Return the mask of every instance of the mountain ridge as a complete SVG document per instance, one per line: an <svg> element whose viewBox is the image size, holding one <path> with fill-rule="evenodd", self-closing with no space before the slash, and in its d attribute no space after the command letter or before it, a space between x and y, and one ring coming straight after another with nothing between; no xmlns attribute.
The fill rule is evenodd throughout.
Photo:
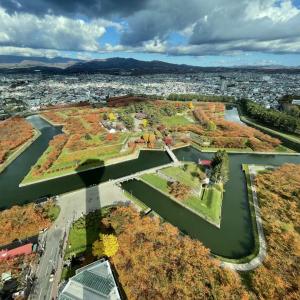
<svg viewBox="0 0 300 300"><path fill-rule="evenodd" d="M147 61L138 60L133 58L125 58L117 57L102 59L84 60L61 57L48 58L44 57L12 56L6 55L0 55L0 73L25 73L38 72L54 74L61 74L92 73L99 73L117 75L141 75L145 74L184 73L213 72L222 72L232 70L249 71L249 70L265 72L283 72L300 73L300 67L274 66L253 66L211 67L195 66L183 64L176 64L157 60Z"/></svg>

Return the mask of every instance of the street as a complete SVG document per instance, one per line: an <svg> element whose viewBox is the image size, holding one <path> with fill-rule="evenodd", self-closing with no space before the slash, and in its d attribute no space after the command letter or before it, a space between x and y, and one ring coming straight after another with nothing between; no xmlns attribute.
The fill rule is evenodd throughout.
<svg viewBox="0 0 300 300"><path fill-rule="evenodd" d="M129 200L119 187L118 187L111 182L108 182L62 195L58 197L57 203L61 209L59 216L53 224L41 237L46 241L45 250L40 259L36 274L36 279L32 293L30 295L29 299L40 300L56 298L63 264L63 247L66 243L69 229L72 223L83 215L100 208L122 202L128 202ZM50 276L53 270L55 271L53 278L50 283Z"/></svg>

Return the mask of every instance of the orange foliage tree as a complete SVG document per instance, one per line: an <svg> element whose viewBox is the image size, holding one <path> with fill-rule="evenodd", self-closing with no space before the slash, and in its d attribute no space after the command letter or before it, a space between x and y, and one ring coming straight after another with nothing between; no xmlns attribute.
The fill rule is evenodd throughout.
<svg viewBox="0 0 300 300"><path fill-rule="evenodd" d="M285 164L275 170L258 175L256 179L256 183L258 190L258 196L260 201L262 220L267 242L267 256L262 265L251 273L251 285L255 293L259 299L299 299L300 291L300 265L299 261L300 257L300 238L299 234L300 222L300 212L299 208L300 192L300 165Z"/></svg>
<svg viewBox="0 0 300 300"><path fill-rule="evenodd" d="M247 299L247 293L241 284L238 275L232 271L221 268L218 261L211 257L208 249L204 247L201 243L186 236L181 235L177 229L168 223L161 223L158 218L140 217L139 213L131 207L119 207L103 220L104 224L113 228L117 234L119 245L119 250L112 260L117 270L120 281L128 299Z"/></svg>
<svg viewBox="0 0 300 300"><path fill-rule="evenodd" d="M34 131L32 125L24 119L19 117L13 117L4 121L0 121L0 164L4 162L7 158L9 153L17 148L22 145L31 138L33 137Z"/></svg>
<svg viewBox="0 0 300 300"><path fill-rule="evenodd" d="M47 216L45 209L41 206L37 206L34 204L30 204L25 206L14 206L11 208L0 212L0 225L1 229L0 234L0 245L4 245L9 243L16 239L22 239L38 234L41 229L45 228L50 226L51 220Z"/></svg>

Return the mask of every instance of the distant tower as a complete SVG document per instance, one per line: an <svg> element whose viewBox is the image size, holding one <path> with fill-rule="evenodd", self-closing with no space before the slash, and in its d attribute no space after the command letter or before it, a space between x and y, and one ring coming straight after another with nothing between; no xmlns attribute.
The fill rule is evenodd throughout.
<svg viewBox="0 0 300 300"><path fill-rule="evenodd" d="M220 88L222 93L224 93L226 91L227 87L227 83L226 79L222 79L221 82L221 88Z"/></svg>

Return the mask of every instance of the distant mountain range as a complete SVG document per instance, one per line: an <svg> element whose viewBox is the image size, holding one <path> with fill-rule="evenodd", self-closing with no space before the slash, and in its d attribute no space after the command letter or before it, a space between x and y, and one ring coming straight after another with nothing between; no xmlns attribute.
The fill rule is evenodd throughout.
<svg viewBox="0 0 300 300"><path fill-rule="evenodd" d="M65 74L92 73L98 73L118 75L135 75L152 74L175 73L182 74L187 73L210 72L222 72L230 70L247 70L260 71L270 73L275 72L296 73L300 73L300 67L291 68L280 66L252 66L222 67L205 67L193 66L182 64L174 64L161 61L143 61L130 58L118 58L98 59L87 61L77 59L58 57L53 58L39 57L28 57L18 56L0 55L0 73L4 74L7 73L27 73L40 72L44 74Z"/></svg>

